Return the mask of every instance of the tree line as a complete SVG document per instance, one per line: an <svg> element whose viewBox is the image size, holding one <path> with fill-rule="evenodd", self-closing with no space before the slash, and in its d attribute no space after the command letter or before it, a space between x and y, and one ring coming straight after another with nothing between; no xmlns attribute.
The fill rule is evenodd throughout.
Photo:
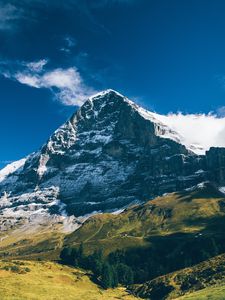
<svg viewBox="0 0 225 300"><path fill-rule="evenodd" d="M74 266L75 267L79 267L90 270L92 271L94 275L96 280L100 283L102 287L106 289L109 288L114 288L121 284L126 286L132 284L134 281L134 275L131 267L123 263L118 260L114 260L112 255L106 258L104 258L101 250L96 250L93 254L89 255L85 255L83 249L82 243L79 248L71 248L69 247L65 248L61 251L60 258L63 263Z"/></svg>
<svg viewBox="0 0 225 300"><path fill-rule="evenodd" d="M98 250L89 255L84 255L83 246L82 242L78 248L68 247L63 249L60 255L61 260L65 264L83 268L92 271L94 275L94 279L100 283L104 288L115 287L119 284L125 285L129 285L133 283L142 283L167 273L180 269L191 266L224 252L225 250L225 240L221 237L214 237L200 236L197 238L191 235L181 235L180 237L174 236L170 238L151 239L152 247L141 247L118 250L112 252L107 256L103 256L102 250Z"/></svg>

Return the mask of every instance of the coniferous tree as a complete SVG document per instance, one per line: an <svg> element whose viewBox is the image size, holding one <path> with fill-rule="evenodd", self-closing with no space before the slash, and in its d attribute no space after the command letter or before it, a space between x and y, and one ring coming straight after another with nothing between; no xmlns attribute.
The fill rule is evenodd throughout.
<svg viewBox="0 0 225 300"><path fill-rule="evenodd" d="M113 279L112 268L108 263L104 263L102 269L101 282L103 287L106 289L110 287L112 287L113 283Z"/></svg>
<svg viewBox="0 0 225 300"><path fill-rule="evenodd" d="M112 285L110 285L114 288L118 286L119 281L118 280L118 276L117 271L115 267L112 267Z"/></svg>

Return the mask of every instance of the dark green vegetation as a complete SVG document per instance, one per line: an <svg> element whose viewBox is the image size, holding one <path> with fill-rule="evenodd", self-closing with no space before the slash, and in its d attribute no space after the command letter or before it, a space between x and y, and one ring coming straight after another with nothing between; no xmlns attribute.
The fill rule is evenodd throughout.
<svg viewBox="0 0 225 300"><path fill-rule="evenodd" d="M71 234L57 237L55 231L53 235L43 233L40 238L39 247L29 241L23 242L18 241L13 243L1 248L0 254L4 254L13 259L26 258L49 260L59 260L59 255L62 263L92 271L91 279L105 288L115 287L119 284L126 286L134 293L142 297L146 297L150 299L174 299L182 295L204 289L206 294L208 289L216 284L215 288L221 292L220 286L225 277L224 270L220 268L225 265L225 257L221 254L225 252L225 197L214 187L208 183L195 189L177 193L170 194L157 198L142 205L138 205L127 209L119 215L105 214L96 215L87 220L80 228ZM37 242L37 238L32 234L31 238Z"/></svg>
<svg viewBox="0 0 225 300"><path fill-rule="evenodd" d="M30 272L30 269L28 267L24 267L25 264L23 262L19 261L14 261L14 264L11 264L11 263L7 265L6 263L2 268L1 266L0 270L2 270L9 271L20 274L24 274Z"/></svg>
<svg viewBox="0 0 225 300"><path fill-rule="evenodd" d="M83 250L83 246L81 243L79 249L69 248L64 248L61 253L60 257L63 263L71 265L77 267L88 269L93 271L94 276L94 280L100 282L103 288L107 288L112 287L112 288L117 287L119 283L123 285L127 285L132 284L134 279L134 275L132 270L127 264L121 263L119 259L117 261L114 255L110 255L108 259L104 258L101 251L96 251L90 255L84 255Z"/></svg>
<svg viewBox="0 0 225 300"><path fill-rule="evenodd" d="M164 299L173 299L188 292L188 293L193 292L200 290L204 291L201 295L207 295L207 289L212 286L213 286L220 290L225 288L225 254L217 256L199 264L191 268L188 268L162 276L145 283L141 285L137 285L132 287L131 288L135 294L141 297L146 298L153 300ZM199 299L194 297L189 299ZM225 293L223 298L219 299L225 299ZM214 299L213 296L209 299Z"/></svg>
<svg viewBox="0 0 225 300"><path fill-rule="evenodd" d="M209 183L194 190L171 194L157 198L145 204L129 208L119 215L104 214L95 216L86 221L81 228L65 238L64 247L76 252L82 242L86 260L90 260L97 255L99 248L102 252L102 258L96 263L95 267L78 262L78 265L93 270L96 279L104 282L102 265L108 268L108 274L113 274L107 286L112 286L117 282L127 285L131 283L140 284L160 278L157 287L162 295L151 296L151 299L163 299L173 291L172 287L163 283L160 276L186 268L195 266L201 262L206 262L211 258L225 252L225 240L224 236L225 226L225 200L220 192ZM185 272L180 274L180 281L187 284L187 289L181 288L177 295L185 294L194 285L194 290L203 289L204 285L197 284L185 277ZM129 281L118 277L118 265L124 274L130 273ZM144 293L137 293L142 296L149 295ZM223 272L221 277L225 278Z"/></svg>

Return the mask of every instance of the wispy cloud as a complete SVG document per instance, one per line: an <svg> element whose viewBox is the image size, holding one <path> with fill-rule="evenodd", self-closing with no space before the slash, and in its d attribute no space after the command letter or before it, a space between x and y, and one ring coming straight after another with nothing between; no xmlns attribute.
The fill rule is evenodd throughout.
<svg viewBox="0 0 225 300"><path fill-rule="evenodd" d="M76 45L76 41L73 37L69 36L66 36L64 39L67 47L70 48L74 47Z"/></svg>
<svg viewBox="0 0 225 300"><path fill-rule="evenodd" d="M65 53L70 53L72 49L76 46L77 43L75 39L71 36L65 36L63 39L63 45L60 49L60 51L67 52Z"/></svg>
<svg viewBox="0 0 225 300"><path fill-rule="evenodd" d="M57 0L53 1L39 0L12 0L8 1L0 0L0 31L6 31L13 30L18 27L22 25L23 21L27 21L23 24L29 24L26 22L30 22L34 21L37 22L43 18L39 16L47 15L51 8L55 8L61 11L78 11L82 16L85 21L83 25L87 26L89 30L96 32L102 32L106 34L110 34L110 32L100 20L96 17L95 10L99 8L104 8L109 9L114 5L130 5L138 2L138 0L97 0L85 1L73 0L61 1ZM62 47L62 51L69 52L70 45L69 47Z"/></svg>
<svg viewBox="0 0 225 300"><path fill-rule="evenodd" d="M20 83L34 88L42 88L49 89L53 94L54 98L58 100L65 105L73 105L80 106L91 94L95 92L92 88L88 87L84 82L79 72L76 67L64 68L47 69L48 59L42 59L34 62L15 62L11 64L13 65L9 69L10 63L8 62L4 62L0 63L0 73L6 78L13 80L15 80Z"/></svg>
<svg viewBox="0 0 225 300"><path fill-rule="evenodd" d="M15 6L11 4L4 4L0 2L0 30L9 30L15 27L17 21L22 18L23 14L23 11Z"/></svg>

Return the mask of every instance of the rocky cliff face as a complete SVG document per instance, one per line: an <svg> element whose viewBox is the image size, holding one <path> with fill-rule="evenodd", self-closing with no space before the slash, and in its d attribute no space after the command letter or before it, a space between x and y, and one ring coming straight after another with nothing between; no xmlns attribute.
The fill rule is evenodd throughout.
<svg viewBox="0 0 225 300"><path fill-rule="evenodd" d="M225 149L211 149L206 156L199 156L182 145L179 135L156 119L154 115L137 106L126 98L114 91L108 90L89 98L80 109L62 126L53 134L45 145L38 151L19 163L9 166L7 170L0 171L0 193L5 200L0 199L1 212L14 213L15 209L28 210L30 204L34 211L54 212L60 214L80 216L97 211L109 211L116 210L135 202L145 201L164 193L185 189L209 179L220 184L224 182L225 174Z"/></svg>
<svg viewBox="0 0 225 300"><path fill-rule="evenodd" d="M214 182L215 182L220 185L225 185L225 148L217 148L213 147L208 151L206 153L206 158L207 168L209 171L209 179Z"/></svg>

